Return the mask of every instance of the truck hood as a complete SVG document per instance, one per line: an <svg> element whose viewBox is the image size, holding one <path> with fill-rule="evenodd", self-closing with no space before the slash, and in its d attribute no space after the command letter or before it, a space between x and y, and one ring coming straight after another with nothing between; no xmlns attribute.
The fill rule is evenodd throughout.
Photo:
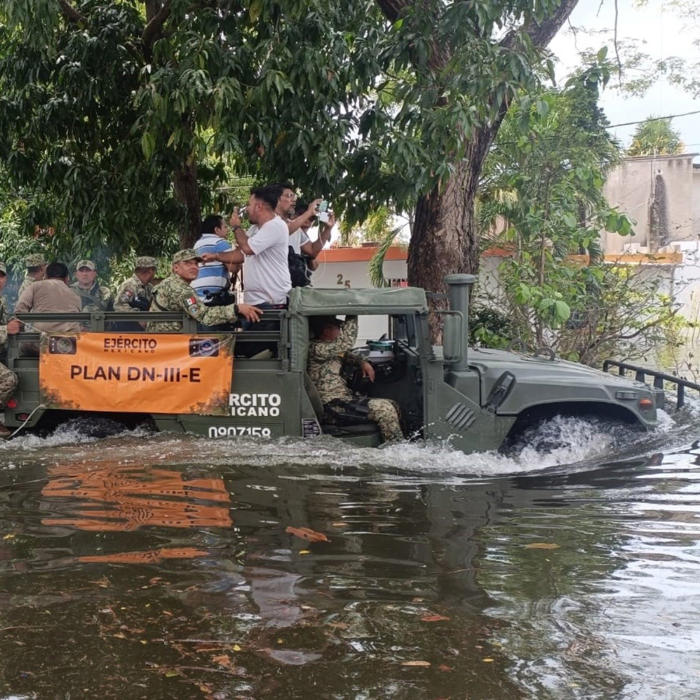
<svg viewBox="0 0 700 700"><path fill-rule="evenodd" d="M629 392L633 392L636 398L647 396L654 399L654 390L644 383L604 372L578 363L538 356L533 356L493 349L469 349L469 364L471 369L479 373L482 387L482 402L489 394L493 386L504 373L510 370L517 378L517 382L497 411L501 414L518 413L529 405L563 402L600 402L619 404L637 413L637 400L629 398ZM627 398L620 398L623 391L628 392Z"/></svg>

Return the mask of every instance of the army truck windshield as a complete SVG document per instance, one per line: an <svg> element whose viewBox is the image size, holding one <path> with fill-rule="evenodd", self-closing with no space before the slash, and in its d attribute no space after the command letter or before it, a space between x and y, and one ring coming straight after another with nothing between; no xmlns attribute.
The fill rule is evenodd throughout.
<svg viewBox="0 0 700 700"><path fill-rule="evenodd" d="M109 415L128 425L147 422L159 430L194 433L214 439L241 437L268 440L284 436L311 438L325 433L360 446L378 446L382 441L377 425L367 420L331 421L307 372L308 352L314 320L321 316L373 315L387 318L385 334L355 349L373 365L375 377L370 383L348 366L345 380L359 394L396 401L405 437L444 441L465 452L503 448L531 424L558 414L596 416L652 430L656 424L656 410L664 394L645 385L574 363L495 350L468 348L468 293L474 278L466 274L448 276L449 302L443 310L444 345L431 345L428 323L429 311L424 290L416 288L366 289L293 288L287 310L265 312L264 320L274 327L269 330L228 330L198 328L193 319L173 313L23 314L19 318L28 324L23 333L9 338L7 364L19 377L18 389L5 407L5 423L10 429L49 427L76 415ZM121 332L120 324L147 320L180 321L181 331L174 333ZM35 321L78 320L83 332L40 334L31 330Z"/></svg>

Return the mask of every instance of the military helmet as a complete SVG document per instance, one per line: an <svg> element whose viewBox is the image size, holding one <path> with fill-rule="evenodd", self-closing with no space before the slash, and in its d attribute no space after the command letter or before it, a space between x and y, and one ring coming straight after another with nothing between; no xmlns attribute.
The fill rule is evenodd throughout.
<svg viewBox="0 0 700 700"><path fill-rule="evenodd" d="M194 249L190 248L180 250L175 253L172 259L172 264L185 261L194 260L201 263L203 259L202 259Z"/></svg>
<svg viewBox="0 0 700 700"><path fill-rule="evenodd" d="M26 256L25 261L25 267L30 268L39 267L47 264L45 259L42 253L29 254L31 255Z"/></svg>
<svg viewBox="0 0 700 700"><path fill-rule="evenodd" d="M157 262L155 258L150 256L138 256L135 261L135 269L144 268L157 268Z"/></svg>

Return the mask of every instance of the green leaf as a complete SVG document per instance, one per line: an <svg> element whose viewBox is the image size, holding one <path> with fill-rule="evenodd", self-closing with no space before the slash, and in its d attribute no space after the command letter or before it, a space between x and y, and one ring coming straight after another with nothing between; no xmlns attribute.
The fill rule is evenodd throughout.
<svg viewBox="0 0 700 700"><path fill-rule="evenodd" d="M574 228L577 226L577 222L576 218L573 214L569 212L565 212L562 217L565 224L570 228Z"/></svg>
<svg viewBox="0 0 700 700"><path fill-rule="evenodd" d="M559 300L554 302L553 306L554 310L554 315L557 321L561 323L569 319L571 312L569 305L563 301Z"/></svg>
<svg viewBox="0 0 700 700"><path fill-rule="evenodd" d="M148 132L144 132L141 138L141 148L144 156L147 161L151 159L155 149L155 138L152 133Z"/></svg>
<svg viewBox="0 0 700 700"><path fill-rule="evenodd" d="M262 0L253 0L250 5L249 12L250 19L253 24L257 22L261 15L263 5Z"/></svg>

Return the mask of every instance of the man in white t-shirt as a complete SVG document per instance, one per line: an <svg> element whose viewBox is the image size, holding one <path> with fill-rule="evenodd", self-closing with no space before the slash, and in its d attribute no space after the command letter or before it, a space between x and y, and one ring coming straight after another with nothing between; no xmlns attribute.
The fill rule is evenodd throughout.
<svg viewBox="0 0 700 700"><path fill-rule="evenodd" d="M291 285L288 262L289 230L287 224L275 212L280 194L279 187L272 185L252 189L247 208L248 218L257 228L255 235L249 238L240 223L240 219L237 214L232 215L230 223L233 229L238 247L231 252L207 253L202 255L205 262L215 261L226 263L234 263L243 262L244 300L247 304L253 304L261 308L285 308Z"/></svg>
<svg viewBox="0 0 700 700"><path fill-rule="evenodd" d="M291 183L287 182L278 183L281 192L275 212L287 223L289 230L289 245L294 253L289 255L289 263L292 286L307 286L310 282L310 272L319 267L316 258L330 238L332 228L335 223L334 217L327 223L319 225L319 237L312 243L307 233L317 214L318 206L322 200L317 198L307 205L297 201L297 196ZM247 235L251 236L255 233L249 230Z"/></svg>
<svg viewBox="0 0 700 700"><path fill-rule="evenodd" d="M318 238L313 243L307 234L313 223L313 218L307 218L309 209L305 202L297 201L293 213L295 221L302 218L303 222L297 231L290 233L289 243L296 254L305 256L309 272L316 270L318 266L317 257L326 244L330 241L332 229L335 224L334 214L330 211L328 222L319 222Z"/></svg>

